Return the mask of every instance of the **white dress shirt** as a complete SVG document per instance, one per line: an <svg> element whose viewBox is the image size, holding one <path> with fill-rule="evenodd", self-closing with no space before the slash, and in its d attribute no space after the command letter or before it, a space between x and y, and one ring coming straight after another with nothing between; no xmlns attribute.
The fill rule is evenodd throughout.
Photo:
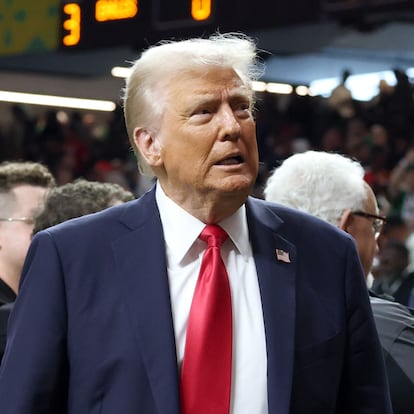
<svg viewBox="0 0 414 414"><path fill-rule="evenodd" d="M268 414L267 391L267 358L263 316L256 269L249 240L245 206L242 206L236 213L218 224L228 233L229 237L220 249L229 277L233 314L233 362L231 408L231 414ZM162 222L166 246L167 266L179 368L184 355L187 325L190 308L206 244L197 237L206 225L191 215L166 196L158 182L156 192L156 199Z"/></svg>

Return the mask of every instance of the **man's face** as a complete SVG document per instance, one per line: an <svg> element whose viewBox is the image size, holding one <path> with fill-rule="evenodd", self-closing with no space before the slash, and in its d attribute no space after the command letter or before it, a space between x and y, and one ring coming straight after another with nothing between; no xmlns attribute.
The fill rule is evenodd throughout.
<svg viewBox="0 0 414 414"><path fill-rule="evenodd" d="M13 280L15 287L19 282L20 274L31 239L33 227L33 221L14 221L8 222L2 221L0 224L0 244L1 248L0 255L0 264L2 271L2 277ZM6 214L8 216L2 218L24 218L33 219L34 212L43 204L46 194L46 189L42 187L27 185L19 185L12 190L16 198L16 203L13 211L2 213L2 215Z"/></svg>
<svg viewBox="0 0 414 414"><path fill-rule="evenodd" d="M347 230L354 238L356 242L359 255L366 277L371 270L374 257L378 249L377 241L373 224L374 219L370 218L353 215L352 218L352 222ZM378 209L375 196L372 190L367 185L367 197L364 210L366 213L378 215Z"/></svg>
<svg viewBox="0 0 414 414"><path fill-rule="evenodd" d="M208 70L187 73L171 81L167 87L167 103L159 132L156 136L161 148L162 172L158 175L161 184L167 195L181 205L202 203L207 198L239 197L246 198L255 182L258 170L258 153L256 139L255 124L251 111L251 94L234 71L229 69L212 68Z"/></svg>

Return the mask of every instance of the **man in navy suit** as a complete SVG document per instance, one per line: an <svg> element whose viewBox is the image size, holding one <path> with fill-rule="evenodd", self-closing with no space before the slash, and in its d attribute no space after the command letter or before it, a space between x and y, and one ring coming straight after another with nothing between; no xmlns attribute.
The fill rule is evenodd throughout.
<svg viewBox="0 0 414 414"><path fill-rule="evenodd" d="M215 35L209 38L165 43L148 49L134 64L126 84L124 102L127 128L142 172L157 176L156 186L137 200L60 224L35 235L23 271L21 289L11 316L7 347L0 371L0 406L3 414L74 413L179 414L188 395L180 389L182 363L185 359L188 316L206 243L198 238L207 223L218 225L229 235L219 251L227 269L232 309L232 351L230 409L223 409L218 401L209 413L256 414L391 413L383 362L356 247L351 237L323 221L294 210L249 197L258 172L258 155L254 123L252 81L257 74L255 43L243 35ZM220 367L217 367L217 381L221 381Z"/></svg>

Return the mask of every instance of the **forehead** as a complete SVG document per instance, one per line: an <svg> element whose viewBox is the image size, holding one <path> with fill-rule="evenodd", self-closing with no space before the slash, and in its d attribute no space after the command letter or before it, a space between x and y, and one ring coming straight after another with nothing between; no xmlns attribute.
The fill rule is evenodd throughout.
<svg viewBox="0 0 414 414"><path fill-rule="evenodd" d="M16 202L16 198L15 194L11 191L7 190L0 190L0 214L4 214L4 212L8 211Z"/></svg>
<svg viewBox="0 0 414 414"><path fill-rule="evenodd" d="M21 212L23 212L28 214L40 206L40 205L44 200L46 196L47 190L45 187L22 184L24 185L19 185L13 188L12 192L14 193L16 200L16 209Z"/></svg>
<svg viewBox="0 0 414 414"><path fill-rule="evenodd" d="M252 92L250 86L246 85L237 73L231 68L207 67L207 68L185 71L170 78L167 84L167 95L171 98L181 98L190 97L196 95L212 95L226 93L238 94L242 95L251 96Z"/></svg>
<svg viewBox="0 0 414 414"><path fill-rule="evenodd" d="M365 206L366 212L373 214L378 214L378 206L377 202L376 197L372 189L367 185L364 187L366 188L367 196L365 203Z"/></svg>

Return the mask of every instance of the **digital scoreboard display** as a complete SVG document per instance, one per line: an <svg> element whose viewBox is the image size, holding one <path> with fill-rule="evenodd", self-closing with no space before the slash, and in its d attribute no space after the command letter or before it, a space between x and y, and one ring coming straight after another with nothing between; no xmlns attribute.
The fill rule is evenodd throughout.
<svg viewBox="0 0 414 414"><path fill-rule="evenodd" d="M180 37L203 36L218 31L223 32L252 30L291 24L315 21L318 17L320 0L288 0L218 0L76 0L63 2L61 13L61 49L80 49L128 45L137 48L145 47L159 40Z"/></svg>
<svg viewBox="0 0 414 414"><path fill-rule="evenodd" d="M178 30L183 33L195 31L212 30L217 22L216 15L216 0L175 0L171 1L163 0L98 0L94 1L76 1L64 3L62 7L61 43L64 48L91 48L103 46L122 45L140 45L144 40L152 41L156 33L171 33Z"/></svg>

